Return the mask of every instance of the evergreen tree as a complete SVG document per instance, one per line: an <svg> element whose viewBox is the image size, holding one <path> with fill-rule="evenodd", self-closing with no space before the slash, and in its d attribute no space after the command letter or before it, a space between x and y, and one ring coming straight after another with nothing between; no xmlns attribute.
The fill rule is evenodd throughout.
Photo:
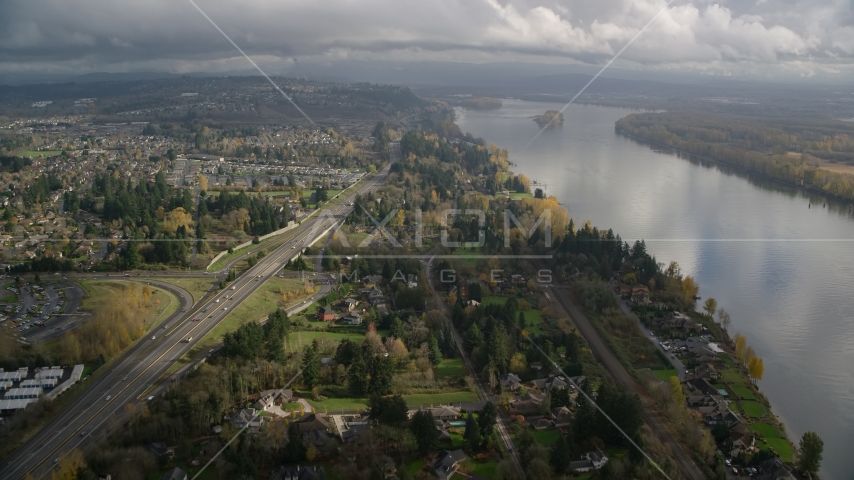
<svg viewBox="0 0 854 480"><path fill-rule="evenodd" d="M307 449L303 442L298 423L291 423L288 428L287 436L288 438L288 442L284 449L283 456L284 461L290 463L305 461Z"/></svg>
<svg viewBox="0 0 854 480"><path fill-rule="evenodd" d="M571 436L565 436L561 433L552 445L550 449L549 462L556 473L559 474L565 474L574 456L574 449L571 444L572 441Z"/></svg>
<svg viewBox="0 0 854 480"><path fill-rule="evenodd" d="M471 412L469 412L466 422L464 437L469 447L472 451L478 450L483 442L483 439L480 432L480 429Z"/></svg>
<svg viewBox="0 0 854 480"><path fill-rule="evenodd" d="M413 416L410 423L410 429L415 439L419 453L423 456L435 450L438 442L436 429L432 414L428 411L418 411Z"/></svg>
<svg viewBox="0 0 854 480"><path fill-rule="evenodd" d="M315 345L313 344L305 348L302 363L303 368L302 375L303 383L310 389L315 387L319 381L319 365L317 359L317 353Z"/></svg>
<svg viewBox="0 0 854 480"><path fill-rule="evenodd" d="M428 346L428 352L429 358L432 364L436 366L442 361L443 357L436 337L434 336L430 336Z"/></svg>
<svg viewBox="0 0 854 480"><path fill-rule="evenodd" d="M497 421L497 411L495 406L491 401L487 401L480 413L477 420L480 432L484 439L490 439Z"/></svg>

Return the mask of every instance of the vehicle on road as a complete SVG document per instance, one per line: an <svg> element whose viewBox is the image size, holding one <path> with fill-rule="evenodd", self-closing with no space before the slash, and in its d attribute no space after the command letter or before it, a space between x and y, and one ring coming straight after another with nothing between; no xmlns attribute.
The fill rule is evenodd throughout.
<svg viewBox="0 0 854 480"><path fill-rule="evenodd" d="M85 437L87 432L85 431L84 431L80 433L80 437Z"/></svg>
<svg viewBox="0 0 854 480"><path fill-rule="evenodd" d="M236 290L236 288L237 287L233 286L232 285L231 290Z"/></svg>
<svg viewBox="0 0 854 480"><path fill-rule="evenodd" d="M188 343L193 340L191 339L194 337L190 336L188 337L184 340L183 341L184 343Z"/></svg>
<svg viewBox="0 0 854 480"><path fill-rule="evenodd" d="M168 325L164 325L163 328L164 329L168 329Z"/></svg>
<svg viewBox="0 0 854 480"><path fill-rule="evenodd" d="M57 458L54 458L53 462L54 464L58 463L59 459L59 457L55 457Z"/></svg>
<svg viewBox="0 0 854 480"><path fill-rule="evenodd" d="M223 307L222 309L223 311L227 311L227 307Z"/></svg>
<svg viewBox="0 0 854 480"><path fill-rule="evenodd" d="M151 339L151 340L155 340L156 338L156 336L152 336Z"/></svg>
<svg viewBox="0 0 854 480"><path fill-rule="evenodd" d="M154 398L154 396L149 396L146 398L146 402L149 402L153 400Z"/></svg>
<svg viewBox="0 0 854 480"><path fill-rule="evenodd" d="M105 401L109 401L111 399L111 395L107 395L105 398Z"/></svg>
<svg viewBox="0 0 854 480"><path fill-rule="evenodd" d="M209 353L213 353L215 350L216 349L211 349L210 348Z"/></svg>
<svg viewBox="0 0 854 480"><path fill-rule="evenodd" d="M197 317L193 318L194 323L195 322L200 320L198 319L200 318Z"/></svg>

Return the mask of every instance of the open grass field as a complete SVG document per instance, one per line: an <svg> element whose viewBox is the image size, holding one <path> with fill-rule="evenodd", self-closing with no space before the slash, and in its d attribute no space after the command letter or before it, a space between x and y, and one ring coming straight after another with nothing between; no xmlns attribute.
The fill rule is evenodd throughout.
<svg viewBox="0 0 854 480"><path fill-rule="evenodd" d="M281 306L283 293L295 291L304 288L301 279L271 277L257 290L237 307L210 332L198 342L187 355L190 358L194 357L198 352L206 350L221 342L225 333L233 331L243 324L253 321L258 321ZM213 308L221 308L225 305L229 306L227 301L223 303L215 303ZM292 298L291 303L298 300Z"/></svg>
<svg viewBox="0 0 854 480"><path fill-rule="evenodd" d="M321 402L309 399L307 400L312 406L316 408L318 412L327 411L332 414L342 410L346 411L359 410L363 411L367 409L367 399L363 398L330 398Z"/></svg>
<svg viewBox="0 0 854 480"><path fill-rule="evenodd" d="M733 368L726 369L722 369L720 372L720 380L721 382L733 385L738 385L743 384L744 380L741 374L737 369Z"/></svg>
<svg viewBox="0 0 854 480"><path fill-rule="evenodd" d="M541 445L548 447L557 440L560 434L557 430L550 429L552 430L533 430L531 433L534 439Z"/></svg>
<svg viewBox="0 0 854 480"><path fill-rule="evenodd" d="M444 359L434 368L434 372L437 377L452 377L459 378L466 375L466 371L462 359Z"/></svg>
<svg viewBox="0 0 854 480"><path fill-rule="evenodd" d="M503 297L496 297L492 296L490 297L484 297L482 300L482 304L487 305L504 305L507 299ZM527 311L526 313L526 320L527 318Z"/></svg>
<svg viewBox="0 0 854 480"><path fill-rule="evenodd" d="M418 394L404 395L407 405L412 406L423 406L427 407L432 404L433 406L444 405L459 403L466 403L478 401L478 397L474 392L466 391L459 391L455 392L450 392L427 394Z"/></svg>
<svg viewBox="0 0 854 480"><path fill-rule="evenodd" d="M41 156L47 157L59 155L61 154L61 151L54 150L50 151L36 151L28 150L18 154L18 156L27 157L31 158Z"/></svg>
<svg viewBox="0 0 854 480"><path fill-rule="evenodd" d="M753 401L742 401L741 405L745 413L745 415L751 418L759 418L765 416L767 413L765 406L757 402Z"/></svg>
<svg viewBox="0 0 854 480"><path fill-rule="evenodd" d="M107 280L88 280L78 282L86 292L88 298L82 299L81 304L82 309L91 311L99 309L123 297L132 282ZM180 304L179 299L172 293L154 286L150 286L152 293L152 304L140 314L145 316L144 324L148 330L154 327L177 310Z"/></svg>
<svg viewBox="0 0 854 480"><path fill-rule="evenodd" d="M527 325L526 330L533 334L541 334L542 332L540 325L544 320L541 310L537 309L533 309L524 311L525 320Z"/></svg>
<svg viewBox="0 0 854 480"><path fill-rule="evenodd" d="M286 340L286 348L290 350L300 350L309 345L316 339L321 341L328 340L340 341L346 338L357 342L361 342L365 335L358 333L341 333L318 331L301 331L289 334Z"/></svg>

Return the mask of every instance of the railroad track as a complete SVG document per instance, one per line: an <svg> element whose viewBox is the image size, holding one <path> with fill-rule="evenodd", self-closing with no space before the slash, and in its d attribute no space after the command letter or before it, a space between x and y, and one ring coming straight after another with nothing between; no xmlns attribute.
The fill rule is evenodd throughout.
<svg viewBox="0 0 854 480"><path fill-rule="evenodd" d="M619 361L587 318L569 297L568 287L553 285L551 289L556 299L570 316L574 324L587 342L596 358L612 376L616 382L632 393L637 394L643 393L623 365ZM645 422L662 442L669 445L675 459L684 478L692 480L702 480L706 478L685 450L668 429L650 409L647 404L643 404L642 413Z"/></svg>

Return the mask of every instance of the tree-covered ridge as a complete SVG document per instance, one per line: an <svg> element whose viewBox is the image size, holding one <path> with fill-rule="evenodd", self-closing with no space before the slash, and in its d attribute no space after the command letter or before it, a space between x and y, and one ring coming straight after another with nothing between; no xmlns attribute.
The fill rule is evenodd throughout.
<svg viewBox="0 0 854 480"><path fill-rule="evenodd" d="M702 156L794 185L829 194L847 200L854 200L854 175L830 171L820 168L808 160L810 156L837 161L854 162L854 128L839 122L829 125L769 125L753 121L675 113L635 113L616 121L616 130L650 142L680 149L691 154Z"/></svg>

